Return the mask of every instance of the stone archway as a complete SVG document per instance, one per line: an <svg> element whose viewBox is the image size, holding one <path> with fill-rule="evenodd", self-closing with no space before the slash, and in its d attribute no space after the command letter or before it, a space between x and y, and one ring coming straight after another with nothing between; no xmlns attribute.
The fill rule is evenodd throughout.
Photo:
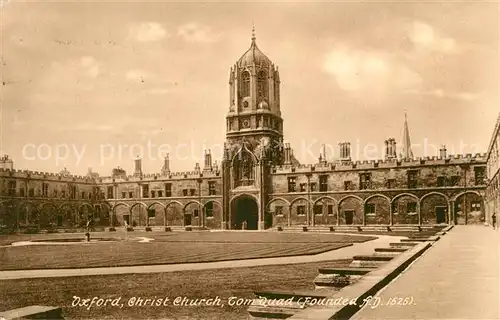
<svg viewBox="0 0 500 320"><path fill-rule="evenodd" d="M258 230L259 226L259 211L257 202L254 198L247 196L242 196L233 200L232 205L231 225L231 229L235 229Z"/></svg>

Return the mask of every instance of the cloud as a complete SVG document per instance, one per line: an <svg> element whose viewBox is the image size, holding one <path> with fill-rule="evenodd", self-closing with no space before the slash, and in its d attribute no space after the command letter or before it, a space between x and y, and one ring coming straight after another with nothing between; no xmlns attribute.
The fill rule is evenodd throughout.
<svg viewBox="0 0 500 320"><path fill-rule="evenodd" d="M421 49L440 52L445 53L455 53L457 50L457 46L456 41L452 38L441 35L431 26L423 22L415 21L410 29L409 34L409 38L417 49Z"/></svg>
<svg viewBox="0 0 500 320"><path fill-rule="evenodd" d="M141 42L149 42L158 41L168 36L168 34L161 24L154 22L148 22L139 24L130 27L130 34L131 38Z"/></svg>
<svg viewBox="0 0 500 320"><path fill-rule="evenodd" d="M85 70L85 74L90 77L94 78L100 75L101 71L100 64L96 61L94 57L88 56L86 56L81 58L81 65Z"/></svg>
<svg viewBox="0 0 500 320"><path fill-rule="evenodd" d="M425 96L429 96L441 99L452 99L466 101L474 101L480 99L480 94L476 93L468 92L449 92L442 89L435 89L433 90L425 91L409 90L404 93L408 94L421 95Z"/></svg>
<svg viewBox="0 0 500 320"><path fill-rule="evenodd" d="M346 91L374 91L383 92L388 90L407 89L420 85L421 80L420 76L410 69L389 59L386 55L374 52L357 50L351 49L347 47L337 47L328 53L325 57L323 65L323 70L334 77L339 87Z"/></svg>
<svg viewBox="0 0 500 320"><path fill-rule="evenodd" d="M195 23L189 23L183 25L178 28L178 36L182 37L186 41L192 43L209 43L218 41L221 35L212 33L211 28L206 26L202 26Z"/></svg>
<svg viewBox="0 0 500 320"><path fill-rule="evenodd" d="M134 69L126 72L125 77L127 80L134 81L144 81L144 78L148 76L148 73L142 70Z"/></svg>

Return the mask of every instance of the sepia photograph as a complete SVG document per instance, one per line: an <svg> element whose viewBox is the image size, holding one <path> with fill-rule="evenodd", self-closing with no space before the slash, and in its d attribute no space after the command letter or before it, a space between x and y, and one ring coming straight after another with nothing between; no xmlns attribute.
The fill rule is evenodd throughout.
<svg viewBox="0 0 500 320"><path fill-rule="evenodd" d="M500 60L500 1L327 0L318 1L0 0L0 320L27 319L152 319L175 320L199 319L382 320L393 319L500 320Z"/></svg>

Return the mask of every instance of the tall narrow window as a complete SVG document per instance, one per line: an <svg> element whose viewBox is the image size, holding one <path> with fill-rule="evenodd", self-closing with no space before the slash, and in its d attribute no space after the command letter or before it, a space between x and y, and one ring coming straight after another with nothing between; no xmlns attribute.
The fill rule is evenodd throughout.
<svg viewBox="0 0 500 320"><path fill-rule="evenodd" d="M321 175L319 178L320 188L319 192L324 192L328 191L328 175Z"/></svg>
<svg viewBox="0 0 500 320"><path fill-rule="evenodd" d="M172 184L170 183L166 183L165 186L165 197L171 197L172 195Z"/></svg>
<svg viewBox="0 0 500 320"><path fill-rule="evenodd" d="M250 96L250 75L248 71L244 71L242 75L242 88L241 92L243 97L247 97Z"/></svg>
<svg viewBox="0 0 500 320"><path fill-rule="evenodd" d="M267 76L267 75L264 71L260 71L258 74L257 81L257 93L259 98L267 98L268 96Z"/></svg>

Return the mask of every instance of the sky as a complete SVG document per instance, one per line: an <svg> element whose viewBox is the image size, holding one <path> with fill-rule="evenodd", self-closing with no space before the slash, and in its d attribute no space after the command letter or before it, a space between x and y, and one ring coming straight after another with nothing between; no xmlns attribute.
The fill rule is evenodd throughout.
<svg viewBox="0 0 500 320"><path fill-rule="evenodd" d="M204 149L211 149L214 160L220 161L222 144L225 138L225 116L229 109L229 69L250 46L252 25L255 25L257 45L279 67L281 82L281 108L284 121L284 135L301 164L316 163L322 143L327 145L327 159L332 160L338 155L338 142L350 141L354 160L383 158L383 141L393 136L400 147L406 111L414 156L435 156L442 143L453 154L486 152L499 111L499 5L494 3L454 2L255 2L235 3L193 2L189 3L106 1L31 1L1 0L1 123L0 152L11 156L17 169L57 172L65 167L72 173L85 174L88 168L107 176L116 165L133 173L133 160L139 155L143 160L143 172L160 172L165 152L169 154L171 171L193 170L196 162L202 163Z"/></svg>

